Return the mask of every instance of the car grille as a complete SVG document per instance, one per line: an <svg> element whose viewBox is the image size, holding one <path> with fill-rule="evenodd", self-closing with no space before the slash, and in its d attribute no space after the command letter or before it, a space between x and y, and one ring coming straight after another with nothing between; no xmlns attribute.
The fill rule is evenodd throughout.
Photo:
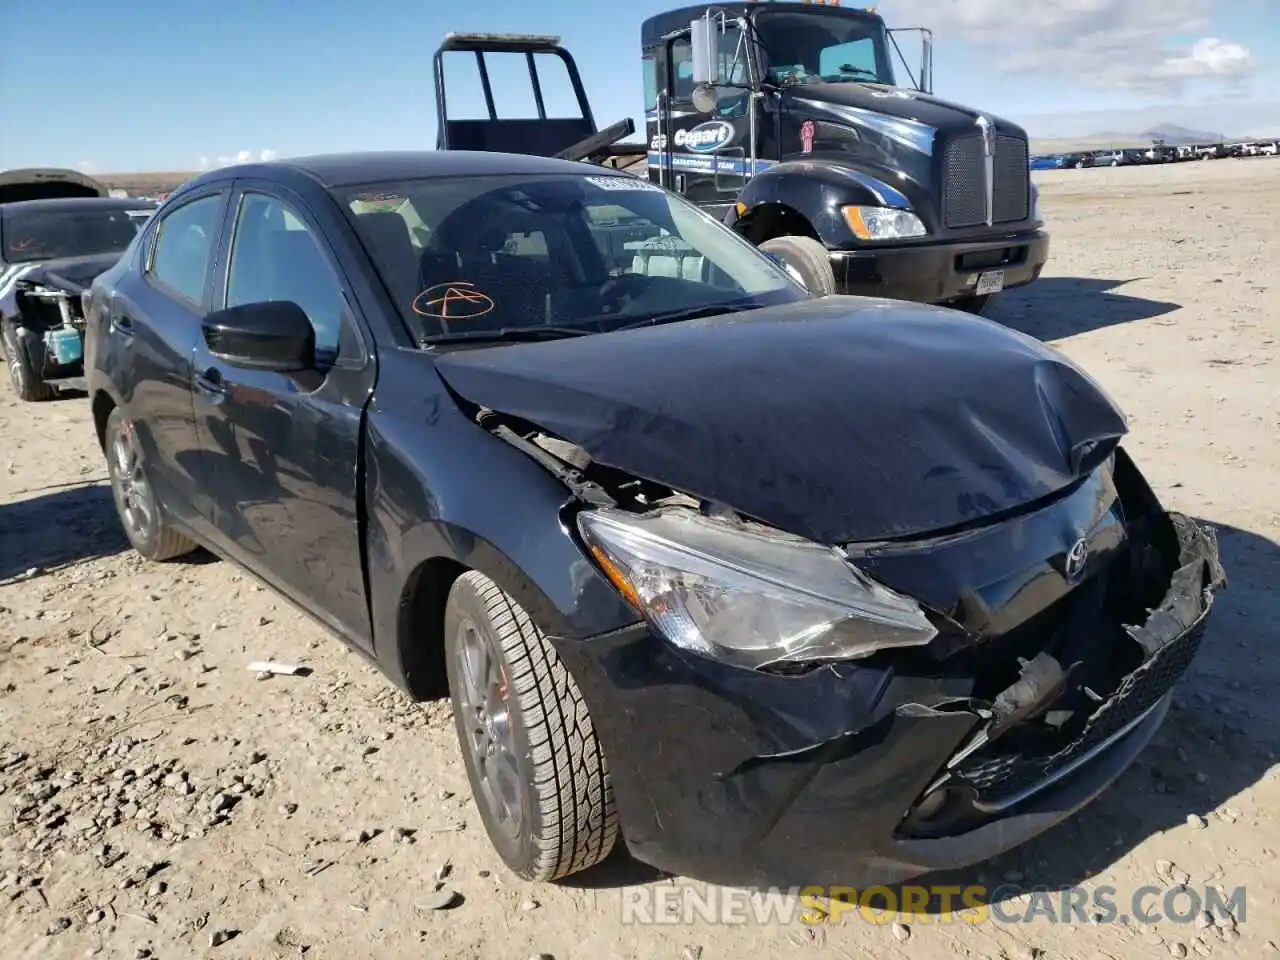
<svg viewBox="0 0 1280 960"><path fill-rule="evenodd" d="M945 148L943 167L942 210L944 226L951 229L977 226L986 224L985 162L982 136L968 135L951 141ZM995 139L993 201L993 223L1005 223L1023 220L1029 216L1029 186L1028 147L1025 138L999 134Z"/></svg>
<svg viewBox="0 0 1280 960"><path fill-rule="evenodd" d="M1196 627L1162 647L1148 660L1125 677L1116 692L1094 712L1077 738L1051 755L1036 757L1023 754L996 754L998 743L977 751L958 766L954 772L957 779L973 786L984 801L994 803L1033 789L1052 777L1055 773L1118 734L1158 703L1187 670L1199 647L1205 623L1203 619Z"/></svg>

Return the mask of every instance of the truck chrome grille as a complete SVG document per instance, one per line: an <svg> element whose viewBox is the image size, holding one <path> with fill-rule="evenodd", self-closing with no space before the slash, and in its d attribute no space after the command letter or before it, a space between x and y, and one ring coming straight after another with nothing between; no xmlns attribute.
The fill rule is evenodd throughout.
<svg viewBox="0 0 1280 960"><path fill-rule="evenodd" d="M974 134L956 138L946 145L943 161L942 184L942 216L944 227L951 229L981 226L986 224L986 201L985 162L982 136ZM992 195L993 224L1021 221L1029 215L1029 190L1028 145L1024 138L999 134L995 139L994 176Z"/></svg>

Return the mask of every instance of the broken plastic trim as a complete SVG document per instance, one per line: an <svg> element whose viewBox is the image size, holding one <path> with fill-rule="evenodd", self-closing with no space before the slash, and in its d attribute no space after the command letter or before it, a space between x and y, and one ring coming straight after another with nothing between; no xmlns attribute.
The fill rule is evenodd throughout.
<svg viewBox="0 0 1280 960"><path fill-rule="evenodd" d="M476 416L476 422L490 432L538 462L564 484L575 497L595 506L617 506L616 500L599 485L584 478L580 471L552 453L517 433L509 426L499 421L499 415L489 409L481 409Z"/></svg>
<svg viewBox="0 0 1280 960"><path fill-rule="evenodd" d="M972 798L972 805L978 812L990 814L1007 810L1070 775L1131 731L1168 699L1177 676L1148 707L1107 733L1112 711L1123 710L1127 699L1148 677L1148 671L1158 668L1159 655L1177 641L1200 632L1212 608L1214 591L1225 586L1226 578L1219 556L1215 531L1179 513L1169 513L1162 518L1170 526L1178 541L1177 567L1172 571L1164 598L1141 625L1124 625L1125 632L1143 649L1143 662L1123 678L1119 685L1088 718L1079 733L1055 752L1036 761L1045 771L1045 776L1028 786L993 799ZM923 791L917 807L937 791L951 785L966 786L966 780L957 772L966 760L1024 720L1033 717L1053 702L1069 674L1054 657L1043 653L1024 664L1018 681L1000 693L990 707L990 714L948 761L946 770Z"/></svg>

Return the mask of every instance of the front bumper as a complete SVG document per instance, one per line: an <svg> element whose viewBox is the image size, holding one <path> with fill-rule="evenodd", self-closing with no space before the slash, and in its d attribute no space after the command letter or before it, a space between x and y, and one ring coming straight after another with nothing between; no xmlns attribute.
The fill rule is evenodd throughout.
<svg viewBox="0 0 1280 960"><path fill-rule="evenodd" d="M973 294L980 274L989 270L1004 270L1004 289L1027 284L1038 278L1048 258L1049 236L1045 230L1034 230L989 240L840 251L831 251L831 257L838 292L851 295L886 297L926 303L943 303Z"/></svg>
<svg viewBox="0 0 1280 960"><path fill-rule="evenodd" d="M555 641L558 652L578 681L609 762L624 837L632 856L665 871L732 886L852 885L900 882L931 871L972 865L1020 844L1081 809L1120 775L1153 737L1168 710L1173 688L1196 652L1216 587L1225 582L1213 532L1178 514L1158 514L1170 553L1164 601L1128 635L1147 653L1074 740L1038 760L970 748L987 721L971 708L974 678L934 671L837 665L790 678L737 669L683 654L641 625L586 641ZM990 801L987 810L971 805L960 829L930 833L908 829L908 813L925 793L949 778L969 792L956 795Z"/></svg>

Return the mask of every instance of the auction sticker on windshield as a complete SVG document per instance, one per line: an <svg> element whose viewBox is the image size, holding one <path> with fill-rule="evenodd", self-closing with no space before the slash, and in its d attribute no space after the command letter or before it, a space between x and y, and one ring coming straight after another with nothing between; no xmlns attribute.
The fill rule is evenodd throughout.
<svg viewBox="0 0 1280 960"><path fill-rule="evenodd" d="M649 181L628 175L619 176L586 176L586 181L604 190L619 191L639 191L662 192L661 188L657 187Z"/></svg>

